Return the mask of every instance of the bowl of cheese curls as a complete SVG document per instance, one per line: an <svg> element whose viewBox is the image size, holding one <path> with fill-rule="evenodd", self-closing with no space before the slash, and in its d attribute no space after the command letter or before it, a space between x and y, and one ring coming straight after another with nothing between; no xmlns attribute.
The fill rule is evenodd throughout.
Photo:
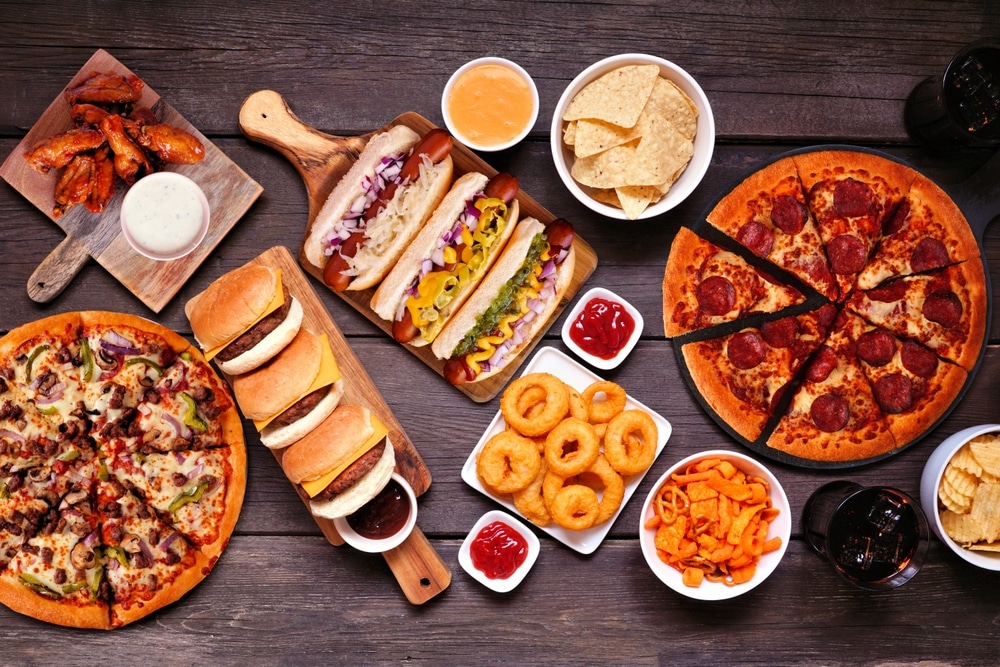
<svg viewBox="0 0 1000 667"><path fill-rule="evenodd" d="M614 219L633 220L654 217L674 208L688 197L701 181L710 164L715 142L715 123L709 100L695 79L675 63L652 55L630 53L608 57L586 68L566 88L556 106L551 126L551 146L555 167L565 185L578 200L593 211Z"/></svg>
<svg viewBox="0 0 1000 667"><path fill-rule="evenodd" d="M641 551L653 573L670 588L690 598L701 600L720 600L732 598L752 590L773 572L784 555L791 535L791 518L788 500L777 479L766 467L746 455L726 450L708 450L685 458L666 471L654 485L645 502L639 525Z"/></svg>
<svg viewBox="0 0 1000 667"><path fill-rule="evenodd" d="M920 488L920 503L930 526L939 539L963 560L984 569L1000 572L1000 424L988 424L964 429L946 438L929 456L922 474Z"/></svg>

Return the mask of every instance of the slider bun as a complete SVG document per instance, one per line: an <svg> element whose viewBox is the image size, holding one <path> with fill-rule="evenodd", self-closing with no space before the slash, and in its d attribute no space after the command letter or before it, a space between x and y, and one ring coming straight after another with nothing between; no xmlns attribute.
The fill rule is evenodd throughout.
<svg viewBox="0 0 1000 667"><path fill-rule="evenodd" d="M282 468L289 480L296 484L315 480L352 458L374 432L368 409L358 405L340 405L328 417L304 437L285 451L281 461Z"/></svg>
<svg viewBox="0 0 1000 667"><path fill-rule="evenodd" d="M263 420L273 416L304 396L319 372L323 353L320 337L301 327L294 338L273 357L261 366L249 372L232 378L232 387L235 397L246 418L253 420Z"/></svg>
<svg viewBox="0 0 1000 667"><path fill-rule="evenodd" d="M303 317L303 311L301 303L292 295L289 311L284 321L280 324L255 346L247 351L228 361L217 360L219 368L225 373L232 376L246 373L264 364L279 352L294 339L300 328Z"/></svg>
<svg viewBox="0 0 1000 667"><path fill-rule="evenodd" d="M202 292L188 301L185 306L185 312L189 319L194 336L204 351L232 341L252 326L260 317L276 295L278 288L278 280L276 270L257 264L249 264L229 272L217 279Z"/></svg>
<svg viewBox="0 0 1000 667"><path fill-rule="evenodd" d="M325 237L344 216L352 203L362 192L361 182L365 175L373 173L375 167L384 156L399 152L409 151L420 139L420 135L404 125L397 125L384 132L374 135L363 150L357 160L340 180L327 199L311 226L309 235L303 243L303 252L310 263L320 268L324 268L328 260L325 251Z"/></svg>
<svg viewBox="0 0 1000 667"><path fill-rule="evenodd" d="M310 510L313 515L323 518L333 519L349 515L357 511L381 492L389 482L395 467L395 457L394 448L387 436L383 454L373 468L352 486L328 501L310 500Z"/></svg>
<svg viewBox="0 0 1000 667"><path fill-rule="evenodd" d="M268 425L260 433L261 442L270 449L278 449L288 446L304 437L315 428L332 413L339 403L344 393L344 381L342 379L335 382L332 388L322 400L306 415L285 426Z"/></svg>

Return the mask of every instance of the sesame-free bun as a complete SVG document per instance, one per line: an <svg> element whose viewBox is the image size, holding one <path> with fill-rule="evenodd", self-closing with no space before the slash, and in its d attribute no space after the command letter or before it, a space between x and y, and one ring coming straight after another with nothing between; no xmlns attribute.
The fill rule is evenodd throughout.
<svg viewBox="0 0 1000 667"><path fill-rule="evenodd" d="M319 403L305 415L286 425L281 426L271 423L260 432L261 443L270 449L280 449L288 446L301 439L315 428L332 413L339 403L344 393L344 381L341 379L336 381L329 391Z"/></svg>
<svg viewBox="0 0 1000 667"><path fill-rule="evenodd" d="M263 420L274 416L305 395L319 372L323 353L320 337L301 327L292 340L265 364L247 373L234 377L232 381L233 393L245 417L252 420Z"/></svg>
<svg viewBox="0 0 1000 667"><path fill-rule="evenodd" d="M217 279L202 292L189 300L184 307L195 337L202 349L207 350L232 341L252 326L261 316L274 298L278 288L278 275L272 268L256 264L248 264L225 274Z"/></svg>
<svg viewBox="0 0 1000 667"><path fill-rule="evenodd" d="M328 417L308 434L285 451L280 464L289 480L296 484L316 480L353 457L372 435L374 431L369 410L361 406L353 405L341 405Z"/></svg>
<svg viewBox="0 0 1000 667"><path fill-rule="evenodd" d="M353 485L330 500L310 500L310 511L315 516L331 519L347 516L357 511L369 501L376 497L387 485L395 468L395 457L393 445L386 439L386 445L380 458L373 468Z"/></svg>
<svg viewBox="0 0 1000 667"><path fill-rule="evenodd" d="M300 329L303 317L303 310L299 301L292 295L288 314L283 321L257 344L248 350L228 361L217 360L220 370L229 375L236 375L246 373L265 363L292 341Z"/></svg>

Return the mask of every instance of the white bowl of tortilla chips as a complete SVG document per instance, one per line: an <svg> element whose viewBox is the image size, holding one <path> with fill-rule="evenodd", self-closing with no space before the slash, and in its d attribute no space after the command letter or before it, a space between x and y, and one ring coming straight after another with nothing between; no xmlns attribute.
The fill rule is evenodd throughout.
<svg viewBox="0 0 1000 667"><path fill-rule="evenodd" d="M1000 571L1000 424L987 424L964 429L948 437L935 449L926 462L920 483L920 502L931 527L939 539L961 558L974 565L987 570Z"/></svg>
<svg viewBox="0 0 1000 667"><path fill-rule="evenodd" d="M644 219L659 215L677 206L697 187L709 166L715 145L714 119L708 99L699 84L685 71L670 61L644 54L623 54L610 57L593 64L576 77L565 90L556 106L551 129L551 145L556 168L565 185L578 200L597 213L616 219Z"/></svg>

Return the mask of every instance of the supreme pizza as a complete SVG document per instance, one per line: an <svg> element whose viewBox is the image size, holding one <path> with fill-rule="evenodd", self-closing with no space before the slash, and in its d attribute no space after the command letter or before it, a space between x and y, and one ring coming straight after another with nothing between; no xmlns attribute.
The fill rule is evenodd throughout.
<svg viewBox="0 0 1000 667"><path fill-rule="evenodd" d="M987 296L985 270L972 229L954 202L932 181L910 168L876 154L847 150L820 150L783 156L747 177L711 207L702 233L682 227L673 242L663 281L664 333L675 340L691 381L709 409L736 434L763 451L800 460L837 463L863 461L883 456L917 440L949 410L978 362L985 339Z"/></svg>
<svg viewBox="0 0 1000 667"><path fill-rule="evenodd" d="M228 390L197 349L176 333L142 318L120 313L90 311L61 314L24 325L0 338L0 601L14 611L64 626L109 629L128 624L176 600L209 574L230 538L241 509L246 479L246 454L240 417Z"/></svg>

